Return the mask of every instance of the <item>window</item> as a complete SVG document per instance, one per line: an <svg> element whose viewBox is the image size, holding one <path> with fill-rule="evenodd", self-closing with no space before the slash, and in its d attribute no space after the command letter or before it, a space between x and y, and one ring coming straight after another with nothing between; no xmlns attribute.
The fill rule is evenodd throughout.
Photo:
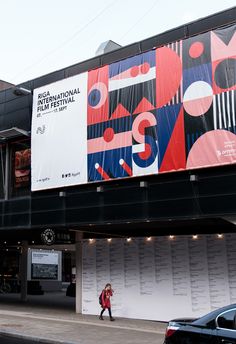
<svg viewBox="0 0 236 344"><path fill-rule="evenodd" d="M5 180L5 165L6 153L6 149L4 145L0 145L0 199L2 199L6 196L4 194Z"/></svg>
<svg viewBox="0 0 236 344"><path fill-rule="evenodd" d="M28 195L30 192L31 175L30 177L31 169L30 165L31 163L31 154L30 143L27 139L27 141L18 142L14 143L11 147L11 166L10 164L11 172L10 195L14 197Z"/></svg>
<svg viewBox="0 0 236 344"><path fill-rule="evenodd" d="M218 316L217 320L216 318L217 325L218 327L227 329L232 330L236 330L236 309L232 310L225 312Z"/></svg>

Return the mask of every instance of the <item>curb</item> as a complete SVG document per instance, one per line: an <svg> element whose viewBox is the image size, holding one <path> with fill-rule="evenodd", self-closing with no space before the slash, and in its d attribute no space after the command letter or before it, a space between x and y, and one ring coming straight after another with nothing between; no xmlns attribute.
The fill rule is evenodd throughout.
<svg viewBox="0 0 236 344"><path fill-rule="evenodd" d="M62 340L58 340L51 339L44 337L36 337L29 335L20 333L13 331L11 332L3 330L0 330L0 335L2 335L6 337L22 339L28 340L41 343L50 344L78 344L79 342L70 342Z"/></svg>

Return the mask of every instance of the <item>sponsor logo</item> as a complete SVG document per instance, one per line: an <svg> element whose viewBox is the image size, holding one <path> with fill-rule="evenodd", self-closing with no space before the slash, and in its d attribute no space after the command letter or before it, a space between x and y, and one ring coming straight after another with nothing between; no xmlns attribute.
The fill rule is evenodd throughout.
<svg viewBox="0 0 236 344"><path fill-rule="evenodd" d="M41 125L43 126L37 128L36 133L37 134L44 134L46 129L45 125Z"/></svg>
<svg viewBox="0 0 236 344"><path fill-rule="evenodd" d="M72 172L74 173L68 172L70 173L64 173L62 174L62 178L65 178L76 177L80 175L80 174L79 170L78 172Z"/></svg>

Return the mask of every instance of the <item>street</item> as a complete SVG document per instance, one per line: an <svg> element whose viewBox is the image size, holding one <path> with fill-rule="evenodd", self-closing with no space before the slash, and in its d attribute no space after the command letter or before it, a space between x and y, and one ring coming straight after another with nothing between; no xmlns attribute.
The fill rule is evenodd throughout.
<svg viewBox="0 0 236 344"><path fill-rule="evenodd" d="M39 341L42 336L42 332L40 336L40 334L34 335L36 340L29 340L21 339L13 337L8 337L4 335L0 335L0 344L24 344L47 343L46 338L48 338L50 344L50 339L54 339L59 338L66 343L91 344L102 344L106 343L113 344L118 344L122 343L129 344L163 344L164 338L164 334L151 332L140 331L129 329L111 327L95 326L91 324L77 324L76 328L67 324L63 325L54 323L51 329L47 333L43 333L43 341ZM34 326L42 329L46 329L42 321L35 321ZM55 332L55 335L61 331L61 336L52 336L53 328ZM31 320L31 326L33 323Z"/></svg>
<svg viewBox="0 0 236 344"><path fill-rule="evenodd" d="M3 344L37 344L35 343L40 344L40 342L36 341L26 340L25 338L21 339L19 338L6 336L4 335L0 335L0 343Z"/></svg>
<svg viewBox="0 0 236 344"><path fill-rule="evenodd" d="M64 343L92 344L97 343L105 343L118 344L122 343L129 344L163 344L164 337L162 334L146 333L141 333L143 332L137 333L127 332L120 330L112 329L112 331L97 331L97 328L90 328L88 332L82 331L81 335L82 336L78 335L78 340L69 341ZM3 344L47 344L44 339L43 341L35 340L28 340L24 338L18 338L4 335L0 335L0 343ZM97 332L97 338L95 341L96 334ZM50 340L48 343L51 344Z"/></svg>

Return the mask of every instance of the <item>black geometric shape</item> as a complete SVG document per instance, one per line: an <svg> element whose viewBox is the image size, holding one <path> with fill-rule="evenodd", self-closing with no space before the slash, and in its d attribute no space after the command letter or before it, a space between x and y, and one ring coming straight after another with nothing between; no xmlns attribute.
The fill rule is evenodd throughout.
<svg viewBox="0 0 236 344"><path fill-rule="evenodd" d="M236 85L236 58L228 58L219 63L216 68L214 77L216 85L222 89L227 89L232 87Z"/></svg>
<svg viewBox="0 0 236 344"><path fill-rule="evenodd" d="M194 67L211 62L211 55L210 36L210 32L209 32L202 34L183 40L183 53L182 57L183 65L183 69L186 69ZM191 47L194 43L201 43L203 46L203 52L200 56L196 58L192 58L189 53L189 51Z"/></svg>

